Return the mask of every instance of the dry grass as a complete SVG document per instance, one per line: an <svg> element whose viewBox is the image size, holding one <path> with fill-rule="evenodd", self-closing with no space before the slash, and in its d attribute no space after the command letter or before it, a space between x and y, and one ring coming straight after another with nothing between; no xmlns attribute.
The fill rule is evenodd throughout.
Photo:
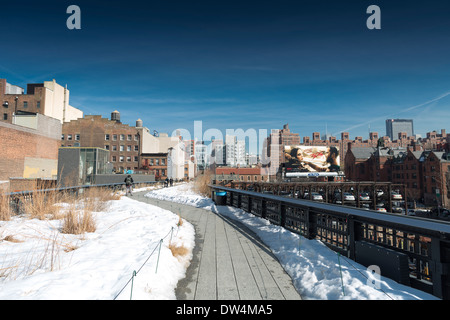
<svg viewBox="0 0 450 320"><path fill-rule="evenodd" d="M190 252L189 251L186 247L182 246L175 246L174 244L170 244L169 247L169 248L171 251L173 256L176 257L181 257L186 255Z"/></svg>
<svg viewBox="0 0 450 320"><path fill-rule="evenodd" d="M118 192L112 193L110 189L104 188L91 188L86 190L85 190L83 194L84 208L87 210L95 212L106 211L108 208L110 200L119 200L121 196Z"/></svg>
<svg viewBox="0 0 450 320"><path fill-rule="evenodd" d="M11 219L12 211L10 207L10 197L6 195L0 194L0 221L8 221Z"/></svg>
<svg viewBox="0 0 450 320"><path fill-rule="evenodd" d="M35 191L32 197L28 197L24 199L22 203L24 212L30 216L31 220L35 218L40 220L51 219L55 219L59 217L59 212L60 208L54 204L59 203L59 197L57 192L41 192Z"/></svg>
<svg viewBox="0 0 450 320"><path fill-rule="evenodd" d="M197 177L194 182L194 190L204 196L209 197L211 196L211 188L207 185L212 183L211 182L212 176L212 171L205 171L205 173L201 175L197 176Z"/></svg>
<svg viewBox="0 0 450 320"><path fill-rule="evenodd" d="M86 232L95 232L96 228L96 224L91 211L84 209L81 210L76 208L75 206L71 206L64 216L61 232L67 234L82 234Z"/></svg>
<svg viewBox="0 0 450 320"><path fill-rule="evenodd" d="M6 241L15 243L19 243L22 242L22 241L15 238L13 237L15 236L9 235L7 236L6 236L2 239L0 240L2 241Z"/></svg>

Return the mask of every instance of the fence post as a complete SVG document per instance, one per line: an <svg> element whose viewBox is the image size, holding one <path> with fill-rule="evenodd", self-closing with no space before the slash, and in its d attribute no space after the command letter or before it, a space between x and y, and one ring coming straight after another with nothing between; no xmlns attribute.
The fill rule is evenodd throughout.
<svg viewBox="0 0 450 320"><path fill-rule="evenodd" d="M350 215L347 219L348 240L349 246L348 253L348 257L353 260L355 260L355 248L356 234L354 217Z"/></svg>
<svg viewBox="0 0 450 320"><path fill-rule="evenodd" d="M280 206L280 226L283 227L285 226L286 216L286 205L281 203Z"/></svg>
<svg viewBox="0 0 450 320"><path fill-rule="evenodd" d="M448 280L448 275L450 271L450 244L442 239L433 237L431 240L431 256L430 267L432 276L433 288L433 295L434 295L442 299L449 299L450 291Z"/></svg>
<svg viewBox="0 0 450 320"><path fill-rule="evenodd" d="M308 239L313 239L316 237L317 233L317 223L316 221L317 217L315 213L314 213L308 208L307 212L306 213L307 218L306 220L306 224Z"/></svg>
<svg viewBox="0 0 450 320"><path fill-rule="evenodd" d="M262 199L261 204L261 217L265 219L266 217L267 205L266 200Z"/></svg>

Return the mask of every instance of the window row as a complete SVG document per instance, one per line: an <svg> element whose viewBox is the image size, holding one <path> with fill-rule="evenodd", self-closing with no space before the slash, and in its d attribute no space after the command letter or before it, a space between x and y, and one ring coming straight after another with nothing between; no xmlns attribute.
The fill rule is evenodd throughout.
<svg viewBox="0 0 450 320"><path fill-rule="evenodd" d="M104 149L112 151L125 151L125 145L115 145L109 146L111 145L106 145L105 144ZM133 151L138 152L139 150L139 146L137 145L131 146L133 145L127 145L126 147L126 151L129 152Z"/></svg>
<svg viewBox="0 0 450 320"><path fill-rule="evenodd" d="M126 136L127 141L132 141L133 137L133 135L129 134L128 135L122 134L119 135L115 134L109 135L111 134L105 134L105 141L110 141L111 138L113 142L114 141L117 141L118 137L120 141L124 141ZM138 134L134 135L134 141L138 141L139 140L139 136L137 135Z"/></svg>
<svg viewBox="0 0 450 320"><path fill-rule="evenodd" d="M166 159L164 158L154 158L156 159L150 158L152 159L146 159L144 160L144 164L148 166L157 166L162 165L162 166L166 165Z"/></svg>
<svg viewBox="0 0 450 320"><path fill-rule="evenodd" d="M25 109L26 109L30 106L29 105L28 101L23 101L22 103L22 107ZM9 106L9 105L8 101L4 101L3 106L4 108L8 108ZM42 102L38 101L36 103L36 108L39 109L40 109L41 105L41 103ZM20 107L19 104L18 107Z"/></svg>
<svg viewBox="0 0 450 320"><path fill-rule="evenodd" d="M125 161L125 157L123 156L116 157L118 156L112 156L111 159L112 162L117 162L117 158L118 158L118 162L123 162ZM126 158L126 162L130 162L132 161L132 157L131 156L127 156ZM134 156L133 159L134 162L138 162L138 157L136 156Z"/></svg>
<svg viewBox="0 0 450 320"><path fill-rule="evenodd" d="M119 141L125 141L125 136L127 141L137 141L139 140L139 136L135 134L133 139L133 135L126 135L122 134L118 135L114 134L115 135L106 134L105 137L105 141L111 141L111 135L112 137L112 141L118 141L118 137L119 139ZM69 141L73 140L78 141L80 140L80 134L67 134L67 138L64 133L63 135L62 133L61 140L65 140L65 137Z"/></svg>

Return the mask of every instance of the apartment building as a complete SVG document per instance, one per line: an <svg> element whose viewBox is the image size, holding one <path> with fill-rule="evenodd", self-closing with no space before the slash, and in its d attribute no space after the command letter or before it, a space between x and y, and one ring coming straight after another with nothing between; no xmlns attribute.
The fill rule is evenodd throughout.
<svg viewBox="0 0 450 320"><path fill-rule="evenodd" d="M0 121L8 123L13 123L13 115L23 113L27 114L34 113L38 113L53 118L57 119L62 123L77 119L83 117L83 112L69 104L70 96L70 92L66 86L61 86L54 80L41 83L31 84L27 84L27 90L15 85L10 84L4 79L0 79L0 102L1 104Z"/></svg>
<svg viewBox="0 0 450 320"><path fill-rule="evenodd" d="M120 118L120 113L114 110L111 114L111 119L103 118L99 115L87 115L81 118L64 123L62 127L61 146L66 147L99 147L110 151L110 160L114 172L122 173L128 170L139 170L140 142L140 135L138 130L134 127L121 123Z"/></svg>
<svg viewBox="0 0 450 320"><path fill-rule="evenodd" d="M11 178L56 179L57 171L58 153L58 149L60 145L61 130L61 123L56 119L39 114L24 115L17 116L15 125L5 122L0 122L0 148L2 155L0 158L0 181L7 181Z"/></svg>
<svg viewBox="0 0 450 320"><path fill-rule="evenodd" d="M450 153L444 151L422 150L421 146L415 145L408 148L351 148L347 154L345 161L345 174L347 179L351 181L369 181L390 182L398 184L404 184L406 188L406 195L408 199L420 201L427 205L435 206L437 205L448 208L450 207Z"/></svg>

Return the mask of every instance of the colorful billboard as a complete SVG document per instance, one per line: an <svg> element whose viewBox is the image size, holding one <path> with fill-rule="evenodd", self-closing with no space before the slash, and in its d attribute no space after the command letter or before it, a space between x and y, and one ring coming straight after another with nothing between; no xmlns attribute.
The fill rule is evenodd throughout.
<svg viewBox="0 0 450 320"><path fill-rule="evenodd" d="M337 173L341 171L339 150L337 147L317 146L285 146L284 152L286 161L285 162L286 174L291 173Z"/></svg>

